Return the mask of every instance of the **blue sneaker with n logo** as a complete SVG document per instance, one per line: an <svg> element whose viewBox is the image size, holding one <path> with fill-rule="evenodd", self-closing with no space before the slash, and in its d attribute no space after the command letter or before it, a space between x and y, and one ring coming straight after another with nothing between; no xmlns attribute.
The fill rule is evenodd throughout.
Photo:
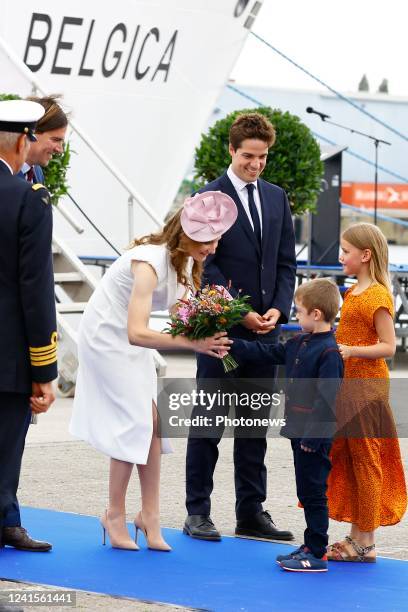
<svg viewBox="0 0 408 612"><path fill-rule="evenodd" d="M294 550L290 553L279 555L276 557L276 561L279 565L282 561L285 561L293 558L301 553L305 551L309 553L309 550L303 543L300 547Z"/></svg>
<svg viewBox="0 0 408 612"><path fill-rule="evenodd" d="M279 563L283 570L295 572L328 572L328 562L326 554L321 559L314 556L312 553L303 551L289 559L283 560Z"/></svg>

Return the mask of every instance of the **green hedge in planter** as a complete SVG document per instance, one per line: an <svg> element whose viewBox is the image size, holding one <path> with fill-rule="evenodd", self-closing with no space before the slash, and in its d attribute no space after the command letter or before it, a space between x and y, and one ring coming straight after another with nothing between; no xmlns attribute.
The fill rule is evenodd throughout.
<svg viewBox="0 0 408 612"><path fill-rule="evenodd" d="M324 167L320 159L320 148L308 127L296 116L286 112L268 107L261 107L236 111L215 123L209 130L207 134L203 134L200 145L195 150L195 178L201 186L221 175L229 165L231 158L228 150L230 126L239 114L251 112L257 112L266 116L274 126L277 134L276 141L270 150L265 168L262 174L262 178L281 187L286 191L291 205L292 213L298 215L310 210L314 211L320 190Z"/></svg>
<svg viewBox="0 0 408 612"><path fill-rule="evenodd" d="M60 198L67 193L69 187L66 181L66 175L69 165L71 154L69 143L65 143L63 154L53 156L47 166L43 168L44 178L44 182L51 195L51 200L53 204L57 205ZM0 94L0 100L7 100L20 99L20 96L13 94Z"/></svg>

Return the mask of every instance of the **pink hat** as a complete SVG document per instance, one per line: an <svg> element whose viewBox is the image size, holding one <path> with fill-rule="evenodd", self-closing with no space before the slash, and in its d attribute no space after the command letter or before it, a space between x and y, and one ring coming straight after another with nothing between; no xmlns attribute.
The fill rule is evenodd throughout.
<svg viewBox="0 0 408 612"><path fill-rule="evenodd" d="M190 238L198 242L209 242L218 238L230 228L234 224L238 213L236 205L231 197L219 191L208 191L203 193L198 193L194 196L186 199L184 205L180 220L183 231Z"/></svg>

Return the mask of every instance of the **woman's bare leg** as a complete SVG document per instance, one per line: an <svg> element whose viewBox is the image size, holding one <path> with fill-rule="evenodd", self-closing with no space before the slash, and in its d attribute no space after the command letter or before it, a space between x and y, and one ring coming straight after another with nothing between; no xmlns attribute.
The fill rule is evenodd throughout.
<svg viewBox="0 0 408 612"><path fill-rule="evenodd" d="M364 548L371 546L375 544L375 531L361 531L357 525L352 525L351 538L359 545ZM375 550L372 550L365 554L369 557L376 556Z"/></svg>
<svg viewBox="0 0 408 612"><path fill-rule="evenodd" d="M128 532L126 524L126 496L128 485L134 464L111 458L110 463L109 494L109 505L107 510L101 521L104 527L107 529L112 546L122 548L136 548L136 547Z"/></svg>
<svg viewBox="0 0 408 612"><path fill-rule="evenodd" d="M126 511L126 496L128 485L133 469L133 464L131 463L111 458L110 463L109 494L109 504L108 513L110 517L114 518L119 515L125 515Z"/></svg>
<svg viewBox="0 0 408 612"><path fill-rule="evenodd" d="M157 434L158 421L156 405L152 403L153 431L150 449L146 465L137 465L140 480L142 503L142 510L136 518L136 523L147 532L148 543L150 547L154 548L165 549L169 548L162 537L160 527L160 474L161 452L161 441Z"/></svg>

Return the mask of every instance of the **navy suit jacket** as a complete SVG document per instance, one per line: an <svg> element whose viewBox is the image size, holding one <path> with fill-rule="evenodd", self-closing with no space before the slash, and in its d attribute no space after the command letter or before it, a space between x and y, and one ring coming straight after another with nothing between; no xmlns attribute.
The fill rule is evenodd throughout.
<svg viewBox="0 0 408 612"><path fill-rule="evenodd" d="M219 190L231 196L237 205L238 211L237 222L221 237L215 254L207 257L205 264L203 282L228 286L230 281L232 285L230 291L234 296L240 289L243 295L249 295L251 304L254 310L262 315L270 308L277 308L282 313L278 323L288 322L295 284L296 270L295 237L290 209L286 195L283 189L262 179L257 180L262 209L262 249L260 249L246 212L236 191L226 173L201 189L200 192ZM231 331L229 335L254 340L254 333L240 325ZM276 332L255 337L264 342L272 342L276 337Z"/></svg>
<svg viewBox="0 0 408 612"><path fill-rule="evenodd" d="M48 382L57 377L57 366L56 347L57 337L52 254L51 250L52 232L52 207L48 191L40 185L32 185L26 181L12 175L4 163L0 160L0 392L23 393L31 394L32 382Z"/></svg>

